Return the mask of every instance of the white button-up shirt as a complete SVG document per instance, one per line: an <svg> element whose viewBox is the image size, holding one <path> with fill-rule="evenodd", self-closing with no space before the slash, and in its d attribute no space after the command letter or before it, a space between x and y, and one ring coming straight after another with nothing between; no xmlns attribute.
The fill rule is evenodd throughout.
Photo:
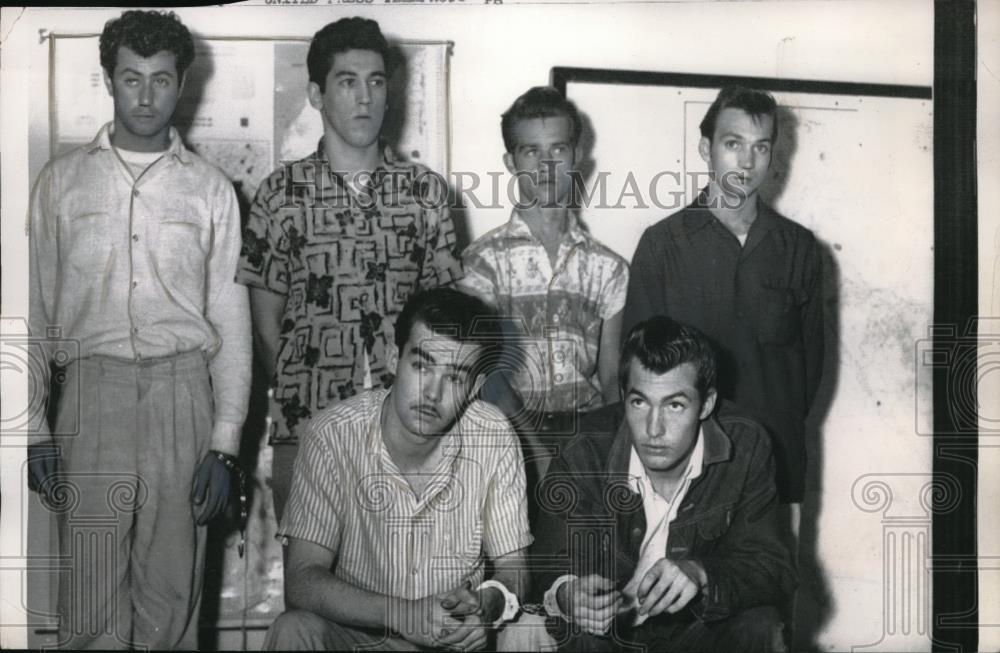
<svg viewBox="0 0 1000 653"><path fill-rule="evenodd" d="M629 468L629 482L632 489L642 497L643 507L646 520L646 530L640 549L640 557L634 574L623 590L627 596L635 596L642 579L654 564L666 555L667 545L671 523L676 517L680 506L693 480L699 477L703 470L704 444L702 431L699 429L697 440L679 485L671 498L665 498L656 491L634 447L631 450ZM637 615L634 623L637 627L648 618L648 615ZM638 608L638 599L634 597L632 607Z"/></svg>
<svg viewBox="0 0 1000 653"><path fill-rule="evenodd" d="M136 179L111 147L111 123L107 124L92 142L49 162L41 172L32 195L30 218L30 323L33 335L44 337L53 326L61 329L60 336L78 343L78 358L98 355L137 361L199 350L209 355L215 410L212 448L235 453L248 402L252 354L249 305L246 288L233 281L241 244L239 211L232 183L215 167L185 148L177 131L171 127L169 148Z"/></svg>

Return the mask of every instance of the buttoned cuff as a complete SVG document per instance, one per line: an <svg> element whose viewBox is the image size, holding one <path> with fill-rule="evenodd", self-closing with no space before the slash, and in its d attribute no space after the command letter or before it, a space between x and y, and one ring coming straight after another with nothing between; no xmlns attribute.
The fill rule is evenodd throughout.
<svg viewBox="0 0 1000 653"><path fill-rule="evenodd" d="M238 455L241 436L242 425L237 423L218 421L214 425L210 448L219 452L235 456Z"/></svg>
<svg viewBox="0 0 1000 653"><path fill-rule="evenodd" d="M579 577L574 574L567 574L556 579L548 590L544 593L543 605L548 615L561 618L568 622L570 618L563 613L559 607L557 600L557 593L562 584L575 580Z"/></svg>

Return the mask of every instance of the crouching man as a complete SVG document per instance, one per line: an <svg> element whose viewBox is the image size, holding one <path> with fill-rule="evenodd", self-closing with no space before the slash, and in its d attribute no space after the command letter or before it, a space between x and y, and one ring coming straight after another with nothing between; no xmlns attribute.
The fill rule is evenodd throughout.
<svg viewBox="0 0 1000 653"><path fill-rule="evenodd" d="M696 330L659 315L635 326L626 339L620 361L620 379L625 406L598 410L552 465L540 488L541 518L532 558L537 569L536 582L548 615L548 632L563 650L610 650L638 644L651 651L764 651L785 650L778 609L792 593L797 578L788 551L779 536L773 459L768 435L760 425L736 414L732 406L721 406L716 416L716 360L709 342Z"/></svg>
<svg viewBox="0 0 1000 653"><path fill-rule="evenodd" d="M297 456L287 510L278 532L288 546L285 585L286 612L270 627L265 649L352 650L358 647L414 651L426 647L472 650L486 646L491 633L519 613L517 594L527 589L523 550L532 542L527 522L524 465L517 438L499 410L474 399L500 346L498 319L483 301L451 289L436 289L413 294L401 312L394 329L399 355L393 387L366 391L332 407L314 419ZM485 560L492 563L493 577L484 583Z"/></svg>

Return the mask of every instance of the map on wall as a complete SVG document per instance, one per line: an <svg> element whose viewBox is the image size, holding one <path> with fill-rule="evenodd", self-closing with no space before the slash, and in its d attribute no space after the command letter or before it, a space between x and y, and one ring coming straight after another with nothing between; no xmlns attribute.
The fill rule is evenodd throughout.
<svg viewBox="0 0 1000 653"><path fill-rule="evenodd" d="M220 168L234 184L244 208L249 206L262 180L283 161L297 160L315 151L323 130L320 115L308 102L306 57L309 40L206 39L196 40L196 58L186 75L185 86L173 120L189 148ZM206 601L203 617L222 627L267 625L283 611L281 547L275 539L276 525L270 490L271 449L267 444L265 420L250 418L243 438L244 451L249 442L258 445L252 484L245 559L238 556L239 535L231 506L229 519L212 525L206 570ZM397 42L392 55L397 63L389 79L390 102L382 133L384 141L404 160L419 162L446 176L448 172L448 59L451 44L445 42ZM53 36L51 55L51 155L58 155L91 141L101 126L113 119L113 102L105 87L95 36ZM265 398L258 394L250 414L263 415Z"/></svg>

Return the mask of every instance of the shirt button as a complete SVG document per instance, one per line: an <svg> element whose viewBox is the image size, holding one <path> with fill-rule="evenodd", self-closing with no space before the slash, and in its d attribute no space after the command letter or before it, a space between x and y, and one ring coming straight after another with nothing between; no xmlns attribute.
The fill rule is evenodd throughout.
<svg viewBox="0 0 1000 653"><path fill-rule="evenodd" d="M132 287L135 288L137 287L138 283L137 281L133 281L132 283Z"/></svg>
<svg viewBox="0 0 1000 653"><path fill-rule="evenodd" d="M140 192L138 189L134 189L133 192L133 196L136 197L140 196Z"/></svg>
<svg viewBox="0 0 1000 653"><path fill-rule="evenodd" d="M135 232L132 236L132 240L136 242L138 242L139 238L139 235L136 233Z"/></svg>
<svg viewBox="0 0 1000 653"><path fill-rule="evenodd" d="M132 331L133 333L134 334L138 334L139 330L139 327L133 327Z"/></svg>

